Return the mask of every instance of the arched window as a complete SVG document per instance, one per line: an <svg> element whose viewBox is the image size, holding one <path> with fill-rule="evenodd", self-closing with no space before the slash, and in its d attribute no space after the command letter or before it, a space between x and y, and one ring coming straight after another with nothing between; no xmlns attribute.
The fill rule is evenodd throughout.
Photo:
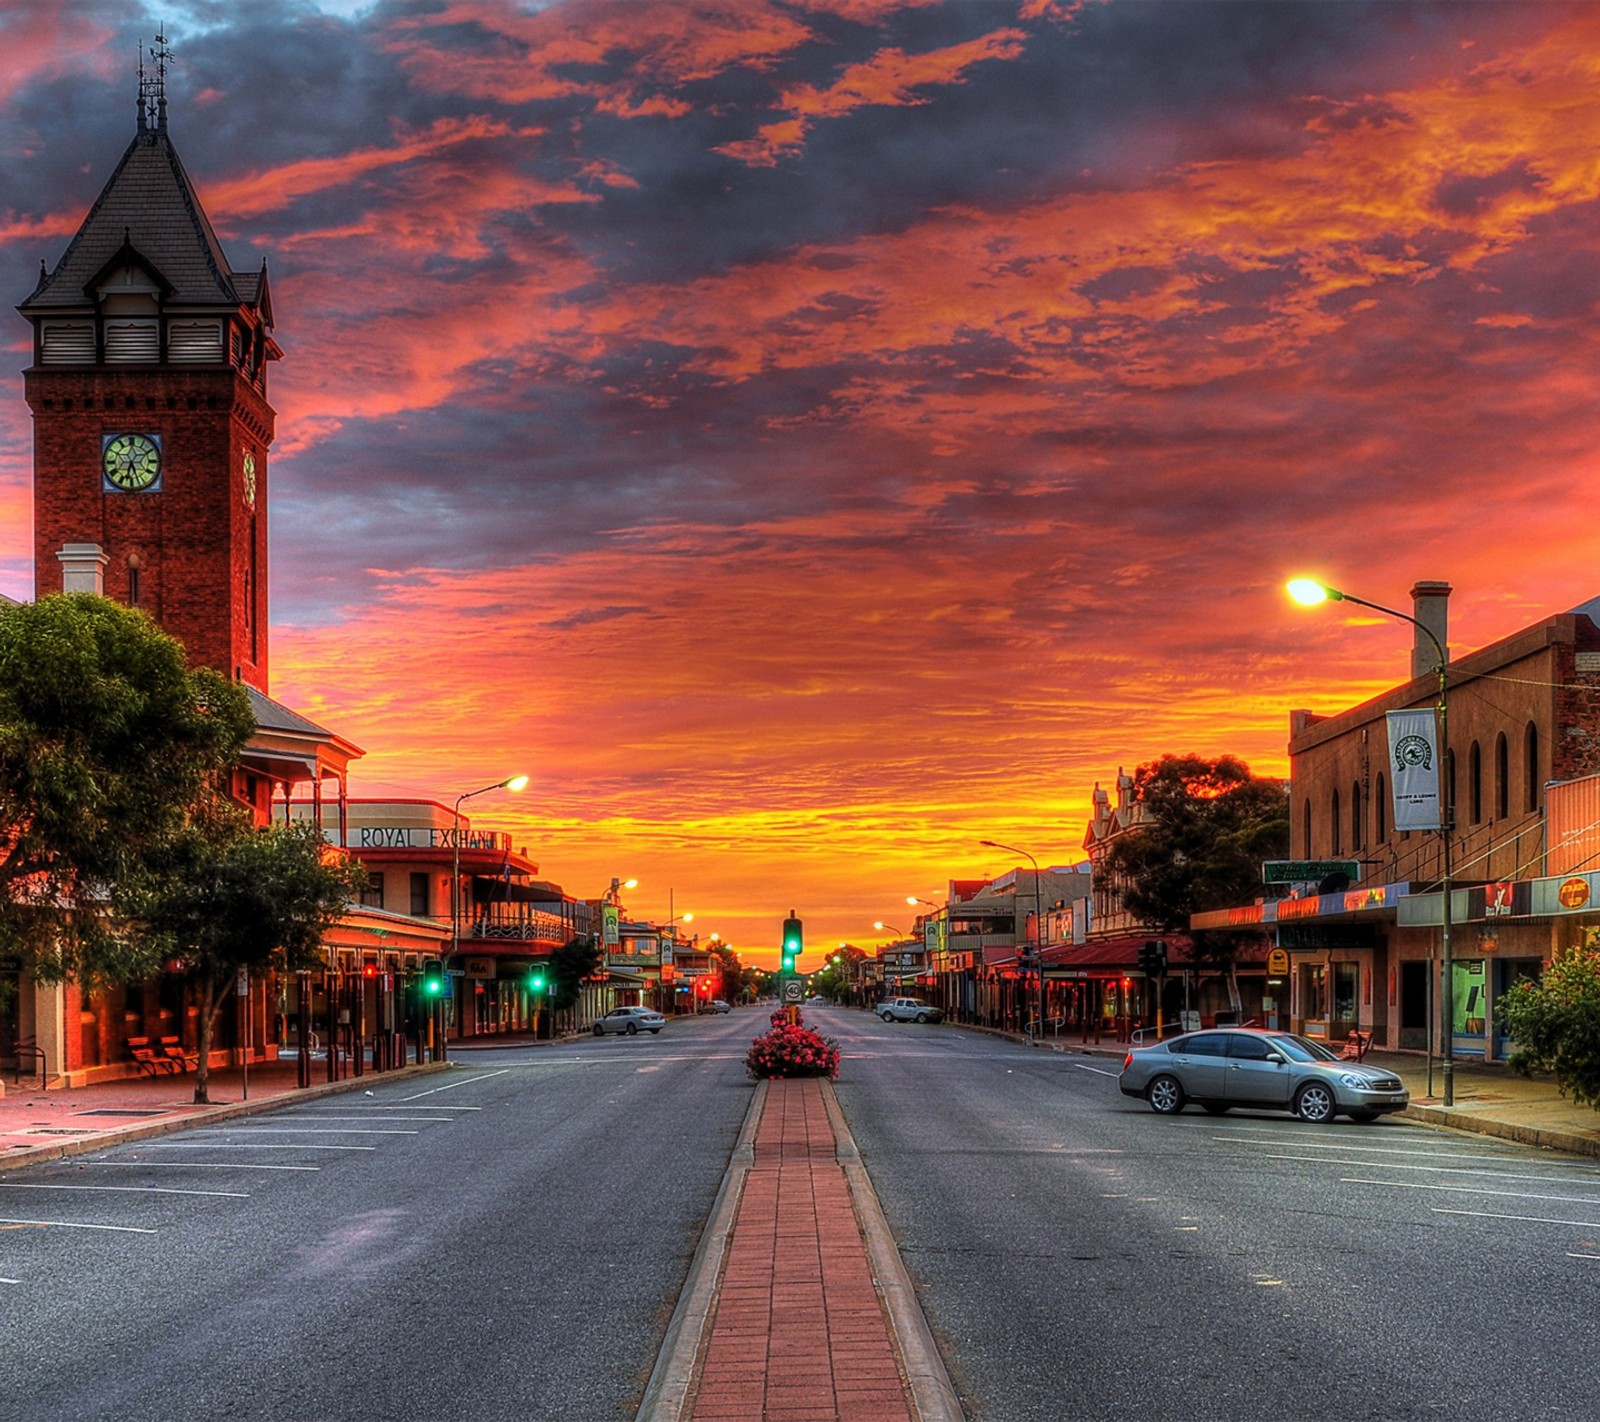
<svg viewBox="0 0 1600 1422"><path fill-rule="evenodd" d="M1387 791L1384 773L1380 772L1376 780L1374 804L1375 826L1375 843L1382 844L1387 840Z"/></svg>
<svg viewBox="0 0 1600 1422"><path fill-rule="evenodd" d="M1509 817L1509 776L1508 743L1505 733L1501 732L1497 736L1495 750L1495 815L1497 819L1503 820Z"/></svg>
<svg viewBox="0 0 1600 1422"><path fill-rule="evenodd" d="M1445 803L1442 809L1444 826L1448 829L1453 829L1456 824L1457 786L1457 765L1455 753L1452 747L1445 752L1445 785L1444 789Z"/></svg>
<svg viewBox="0 0 1600 1422"><path fill-rule="evenodd" d="M1312 855L1312 806L1309 796L1302 805L1302 819L1303 823L1301 851L1303 856L1309 859Z"/></svg>
<svg viewBox="0 0 1600 1422"><path fill-rule="evenodd" d="M1481 824L1483 816L1482 773L1481 752L1479 744L1475 739L1471 744L1469 750L1468 776L1469 780L1468 791L1470 823Z"/></svg>
<svg viewBox="0 0 1600 1422"><path fill-rule="evenodd" d="M1358 851L1363 847L1362 824L1362 801L1360 784L1358 782L1352 786L1350 815L1351 845L1352 851Z"/></svg>
<svg viewBox="0 0 1600 1422"><path fill-rule="evenodd" d="M1342 853L1342 834L1343 830L1339 792L1335 789L1332 793L1330 820L1331 837L1330 850L1331 855L1338 855Z"/></svg>
<svg viewBox="0 0 1600 1422"><path fill-rule="evenodd" d="M1525 808L1527 812L1538 811L1540 797L1539 758L1539 733L1535 723L1529 722L1525 730L1524 745Z"/></svg>

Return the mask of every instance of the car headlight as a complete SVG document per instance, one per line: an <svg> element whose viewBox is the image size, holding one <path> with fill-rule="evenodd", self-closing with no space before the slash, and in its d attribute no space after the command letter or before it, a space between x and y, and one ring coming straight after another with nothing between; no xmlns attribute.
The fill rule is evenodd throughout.
<svg viewBox="0 0 1600 1422"><path fill-rule="evenodd" d="M1381 1089L1380 1084L1366 1075L1354 1072L1345 1072L1340 1075L1339 1080L1345 1086L1355 1090L1368 1091L1375 1091Z"/></svg>

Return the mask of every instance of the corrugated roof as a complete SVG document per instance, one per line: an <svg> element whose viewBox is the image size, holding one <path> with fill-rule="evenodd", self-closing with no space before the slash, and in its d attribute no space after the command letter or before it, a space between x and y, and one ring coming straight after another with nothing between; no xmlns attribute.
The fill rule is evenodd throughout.
<svg viewBox="0 0 1600 1422"><path fill-rule="evenodd" d="M26 313L36 309L81 307L90 299L86 289L126 245L131 245L171 288L166 304L241 305L254 298L243 296L233 278L228 260L164 127L142 130L129 146L54 271L20 307Z"/></svg>

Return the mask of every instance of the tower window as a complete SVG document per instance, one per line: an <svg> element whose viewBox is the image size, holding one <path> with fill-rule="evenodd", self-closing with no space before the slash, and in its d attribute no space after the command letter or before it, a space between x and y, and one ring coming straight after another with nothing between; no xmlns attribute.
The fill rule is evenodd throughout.
<svg viewBox="0 0 1600 1422"><path fill-rule="evenodd" d="M128 568L128 602L130 607L139 607L141 599L141 570L136 564Z"/></svg>
<svg viewBox="0 0 1600 1422"><path fill-rule="evenodd" d="M159 359L159 324L154 320L108 320L105 324L105 360L109 363L135 363L154 362Z"/></svg>
<svg viewBox="0 0 1600 1422"><path fill-rule="evenodd" d="M44 322L41 331L41 364L94 364L96 350L93 324L88 322Z"/></svg>

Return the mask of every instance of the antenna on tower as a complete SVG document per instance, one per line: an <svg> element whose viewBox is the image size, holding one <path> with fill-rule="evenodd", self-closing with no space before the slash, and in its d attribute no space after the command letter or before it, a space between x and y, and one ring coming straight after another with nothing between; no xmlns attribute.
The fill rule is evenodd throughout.
<svg viewBox="0 0 1600 1422"><path fill-rule="evenodd" d="M147 72L144 62L145 47L141 46L139 66L139 126L141 132L153 128L160 133L166 130L166 109L165 80L171 52L164 35L164 23L158 30L155 42L147 51L154 64L154 72Z"/></svg>

